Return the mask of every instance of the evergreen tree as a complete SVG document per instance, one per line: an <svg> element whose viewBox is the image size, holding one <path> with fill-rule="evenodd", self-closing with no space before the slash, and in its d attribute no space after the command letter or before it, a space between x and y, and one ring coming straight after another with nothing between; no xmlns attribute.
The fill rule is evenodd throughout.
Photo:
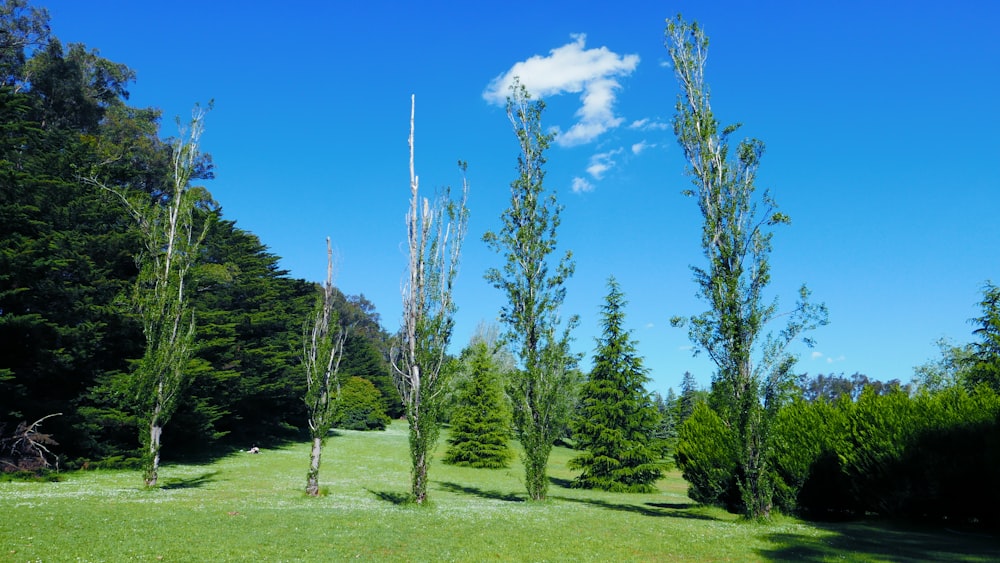
<svg viewBox="0 0 1000 563"><path fill-rule="evenodd" d="M651 492L655 490L653 483L662 476L663 465L651 438L660 421L660 416L644 386L648 379L647 372L624 325L624 308L627 302L616 280L612 277L608 282L609 292L602 312L603 330L594 359L594 367L582 389L581 406L574 420L574 436L581 453L569 461L569 468L582 470L573 485L583 488L595 488L617 492Z"/></svg>
<svg viewBox="0 0 1000 563"><path fill-rule="evenodd" d="M977 327L973 333L978 337L978 341L972 344L972 356L969 360L968 381L973 386L981 384L987 385L995 391L1000 392L1000 287L988 282L983 289L983 298L979 305L982 310L982 315L972 320Z"/></svg>
<svg viewBox="0 0 1000 563"><path fill-rule="evenodd" d="M509 445L510 435L510 414L504 397L501 378L488 343L481 339L475 339L463 354L465 366L469 373L469 378L459 393L457 407L451 419L451 432L448 441L449 445L443 461L449 464L482 468L503 468L508 466L512 455Z"/></svg>

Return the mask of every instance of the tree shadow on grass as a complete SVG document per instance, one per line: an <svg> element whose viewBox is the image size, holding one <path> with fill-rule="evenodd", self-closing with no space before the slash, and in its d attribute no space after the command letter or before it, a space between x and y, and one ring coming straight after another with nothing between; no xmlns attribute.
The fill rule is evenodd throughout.
<svg viewBox="0 0 1000 563"><path fill-rule="evenodd" d="M687 519L715 521L719 519L712 516L691 511L699 505L691 503L674 504L670 503L647 503L639 504L615 503L597 499L579 498L556 496L551 496L550 498L571 502L590 505L595 507L618 511L635 513L651 517L665 517Z"/></svg>
<svg viewBox="0 0 1000 563"><path fill-rule="evenodd" d="M379 499L396 505L402 505L413 504L413 498L411 494L392 491L376 491L369 489L365 489Z"/></svg>
<svg viewBox="0 0 1000 563"><path fill-rule="evenodd" d="M213 471L198 476L186 478L168 478L162 479L159 488L165 490L197 488L214 481L215 476L219 474L219 471Z"/></svg>
<svg viewBox="0 0 1000 563"><path fill-rule="evenodd" d="M451 482L444 482L440 484L440 488L447 491L457 493L462 493L476 496L487 499L509 502L524 502L525 499L513 493L505 493L494 490L487 490L466 486Z"/></svg>
<svg viewBox="0 0 1000 563"><path fill-rule="evenodd" d="M860 560L880 559L902 562L943 561L1000 561L1000 539L997 535L977 532L963 532L947 529L932 529L917 527L909 527L878 521L863 521L842 523L810 523L816 528L826 533L820 536L777 533L766 536L768 540L775 544L774 548L757 550L763 558L776 561L818 562L844 557L846 553L852 558Z"/></svg>

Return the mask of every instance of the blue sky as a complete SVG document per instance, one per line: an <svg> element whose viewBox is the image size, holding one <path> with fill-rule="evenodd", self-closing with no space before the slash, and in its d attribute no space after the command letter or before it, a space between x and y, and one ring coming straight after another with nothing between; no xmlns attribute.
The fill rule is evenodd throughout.
<svg viewBox="0 0 1000 563"><path fill-rule="evenodd" d="M1000 137L1000 42L996 35L1000 4L992 2L632 2L538 2L505 5L470 2L234 2L147 2L55 0L48 2L54 34L65 43L81 42L138 71L130 103L164 110L164 134L174 134L173 116L187 117L194 103L215 99L201 146L215 158L217 178L208 185L229 219L258 235L293 276L319 281L325 276L325 236L332 236L338 255L338 286L348 294L363 293L376 304L389 331L398 326L408 191L409 95L416 94L416 166L423 190L462 182L455 162L468 161L471 219L458 286L455 346L464 346L480 321L495 320L503 296L483 280L482 273L503 260L480 241L484 231L497 228L516 172L517 142L492 90L514 72L547 101L543 124L560 133L548 155L546 183L565 207L559 240L577 259L563 312L581 316L575 349L591 355L609 275L616 276L629 300L628 320L658 392L677 387L686 369L707 385L713 369L705 357L692 357L686 331L669 327L669 317L702 312L689 266L702 263L698 206L680 194L690 183L670 126L677 89L663 44L664 20L679 13L702 24L711 38L707 75L717 116L767 143L758 186L769 189L792 223L774 233L772 292L787 309L804 281L830 310L830 325L814 332L815 349L800 348L798 371L909 380L913 367L935 356L938 337L968 342L981 286L989 279L1000 283Z"/></svg>

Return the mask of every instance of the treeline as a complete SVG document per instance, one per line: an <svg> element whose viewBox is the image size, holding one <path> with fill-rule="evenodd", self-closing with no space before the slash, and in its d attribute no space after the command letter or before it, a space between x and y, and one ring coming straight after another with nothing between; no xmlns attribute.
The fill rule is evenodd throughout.
<svg viewBox="0 0 1000 563"><path fill-rule="evenodd" d="M35 429L59 443L48 448L61 456L62 466L123 462L137 457L138 431L130 374L134 361L143 355L144 337L127 295L134 289L141 246L131 218L114 194L83 181L96 174L117 192L164 202L173 146L160 137L160 111L127 105L133 71L80 44L63 45L49 30L47 13L20 0L0 3L0 250L0 437L54 413ZM289 277L258 237L224 218L220 204L199 207L197 221L210 226L193 276L192 300L197 320L197 348L187 368L192 380L164 438L167 457L200 454L297 437L305 425L304 382L299 368L303 327L319 291L317 284ZM401 414L385 358L388 339L373 304L363 297L337 294L336 308L344 326L351 326L340 374L364 378L370 385L351 382L347 386L361 404L380 401L381 411L364 424L384 427L385 417ZM198 182L212 179L212 158L202 154L195 169ZM342 416L357 425L354 413Z"/></svg>
<svg viewBox="0 0 1000 563"><path fill-rule="evenodd" d="M975 319L977 342L964 346L941 345L942 358L917 367L913 384L875 382L862 375L801 378L785 397L770 404L768 455L772 461L766 482L772 487L774 506L782 511L820 519L841 519L876 515L888 517L996 525L1000 486L994 475L1000 455L1000 288L987 283L981 303L982 315ZM688 412L677 429L676 461L689 485L689 495L698 502L722 506L737 513L744 509L736 477L738 440L712 407L713 392L685 390L680 399L690 396Z"/></svg>

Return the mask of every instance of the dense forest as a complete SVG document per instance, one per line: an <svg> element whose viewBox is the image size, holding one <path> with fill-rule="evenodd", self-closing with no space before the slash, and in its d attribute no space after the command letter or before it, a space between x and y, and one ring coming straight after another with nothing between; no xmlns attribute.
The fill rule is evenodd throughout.
<svg viewBox="0 0 1000 563"><path fill-rule="evenodd" d="M151 201L164 199L173 148L171 139L161 139L159 110L128 106L133 70L101 57L98 51L79 44L64 45L50 33L46 13L17 2L6 2L0 15L3 32L0 47L0 254L0 426L5 434L52 414L39 428L59 444L50 446L66 467L127 461L136 457L138 429L129 381L132 364L142 355L142 329L127 299L139 271L140 242L126 210L115 194L83 181L94 174L122 193L139 194ZM305 422L304 385L299 367L303 326L319 290L316 284L289 277L259 238L225 217L221 205L213 203L198 210L198 219L209 226L193 276L193 301L198 323L197 348L189 363L190 382L164 439L169 456L193 455L297 436ZM386 362L387 338L374 305L363 296L336 294L336 307L342 322L351 326L341 373L369 380L379 392L384 412L397 417L401 412ZM195 182L211 180L213 171L210 155L200 155Z"/></svg>
<svg viewBox="0 0 1000 563"><path fill-rule="evenodd" d="M143 328L130 296L141 272L142 242L119 194L166 206L175 143L162 132L160 111L128 105L134 71L81 44L63 45L49 29L47 13L18 0L0 3L0 433L0 462L5 470L35 470L50 464L65 469L136 465L140 456L140 417L132 374L144 351ZM844 518L877 515L995 524L1000 487L992 475L1000 456L1000 288L986 282L969 344L941 343L941 357L915 369L913 383L875 381L863 375L795 375L783 359L745 404L732 401L734 385L721 364L710 388L701 390L687 373L679 394L655 395L643 388L647 376L622 318L624 291L612 282L594 373L582 374L567 360L561 400L574 410L551 433L583 451L574 464L584 472L574 486L647 491L670 463L682 471L695 501L746 513L779 511L819 518ZM172 459L203 456L306 437L306 382L301 369L306 324L322 289L318 284L291 277L259 237L238 227L209 196L194 212L206 235L190 277L189 295L197 320L196 346L186 364L187 384L163 438L165 455ZM522 415L510 397L518 369L511 353L492 336L479 334L461 355L446 358L441 421L454 423L446 462L479 467L506 467L510 459L511 419ZM335 294L336 319L348 330L339 367L339 428L378 429L406 413L390 368L394 334L384 329L375 305L362 295ZM213 179L212 157L199 153L192 180L201 184ZM30 434L35 458L17 450ZM750 433L738 421L749 412L756 418ZM713 318L693 318L694 327L707 327Z"/></svg>

